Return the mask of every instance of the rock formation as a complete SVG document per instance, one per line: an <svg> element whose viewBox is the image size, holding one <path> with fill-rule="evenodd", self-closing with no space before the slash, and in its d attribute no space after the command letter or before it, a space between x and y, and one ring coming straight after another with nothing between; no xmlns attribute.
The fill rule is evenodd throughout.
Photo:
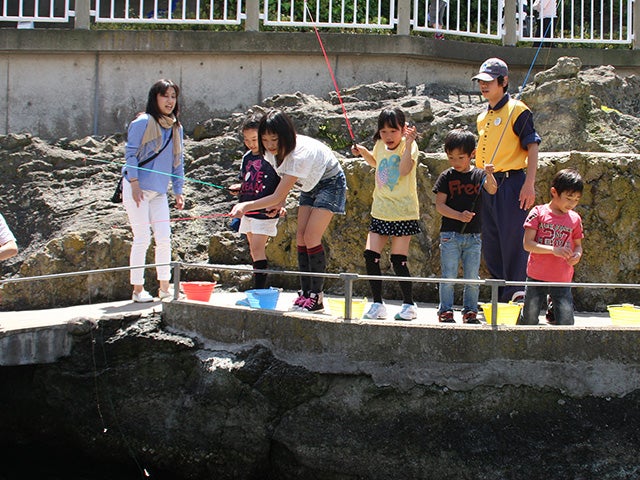
<svg viewBox="0 0 640 480"><path fill-rule="evenodd" d="M637 456L638 392L607 396L571 392L505 381L500 369L530 371L531 378L552 378L556 368L575 380L574 391L589 384L579 372L591 369L591 377L615 370L625 392L625 377L637 378L637 356L616 364L605 355L594 361L561 362L562 350L543 359L527 356L519 361L500 359L500 353L482 349L490 359L481 367L461 350L455 362L444 361L436 348L427 353L410 348L383 366L408 381L400 382L373 373L376 362L356 368L359 352L345 351L345 361L310 368L290 354L280 358L268 341L227 344L168 332L158 317L114 319L77 324L72 355L53 364L0 368L0 381L5 388L0 400L1 448L4 455L1 479L46 478L194 480L404 479L467 478L476 480L577 478L611 480L634 479L640 466ZM390 335L405 348L411 333L402 326L377 335ZM604 352L617 342L605 333L596 343ZM546 341L533 342L551 349L560 332L547 332ZM467 339L449 343L448 351L471 345L466 335ZM508 334L514 344L525 339L522 331ZM625 332L631 346L635 332ZM416 363L430 368L413 370Z"/></svg>
<svg viewBox="0 0 640 480"><path fill-rule="evenodd" d="M522 91L522 99L533 109L536 126L543 139L537 189L540 202L548 200L548 185L554 172L569 165L581 171L587 183L579 210L585 226L585 255L576 269L576 282L638 283L640 272L640 249L637 235L639 199L636 187L639 157L636 139L640 131L640 82L635 76L621 77L609 66L582 71L579 59L562 57L556 65L540 74ZM12 134L0 138L0 167L5 193L0 200L0 209L18 238L21 254L1 266L4 277L14 278L127 265L131 237L123 207L109 202L123 159L123 139L121 133L107 138L61 139L51 144L27 134ZM477 92L457 91L441 85L421 85L410 90L401 85L381 82L345 90L343 97L357 140L370 146L380 109L389 105L402 107L420 132L419 145L422 151L418 175L423 231L413 240L409 260L413 276L437 277L439 273L438 229L440 220L431 190L436 177L447 165L441 142L449 129L463 125L475 132L475 118L485 105ZM174 211L174 216L197 218L173 222L173 258L187 263L250 264L246 241L228 229L226 216L235 200L224 188L235 181L243 148L238 128L246 112L235 112L226 117L203 121L186 141L187 203L183 212ZM328 271L364 273L362 254L367 229L373 181L372 169L349 154L350 139L335 94L322 99L296 92L270 97L251 110L282 108L292 116L299 132L321 139L334 148L348 177L348 214L332 221L327 237ZM121 299L131 295L126 271L3 285L2 309L37 308ZM271 268L296 270L295 227L296 197L291 195L287 204L288 214L280 223L278 236L267 246ZM640 292L579 289L575 292L577 309L602 310L608 303L640 302ZM229 273L193 266L185 269L183 279L217 279L223 287L243 289L250 285L250 275ZM418 301L437 301L437 291L432 284L416 284L415 295ZM295 277L272 278L286 288L296 288ZM386 282L387 297L399 296L394 282ZM356 292L368 292L366 282L356 282ZM328 289L338 293L343 286L329 281ZM383 270L391 274L388 258L383 257ZM148 272L148 285L153 286L153 272Z"/></svg>

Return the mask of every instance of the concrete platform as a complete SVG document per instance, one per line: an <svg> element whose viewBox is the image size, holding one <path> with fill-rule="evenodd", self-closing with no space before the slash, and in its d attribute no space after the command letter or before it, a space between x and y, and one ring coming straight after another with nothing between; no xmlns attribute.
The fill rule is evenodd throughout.
<svg viewBox="0 0 640 480"><path fill-rule="evenodd" d="M199 355L215 360L218 354L228 357L229 352L258 345L267 346L278 359L319 373L342 374L365 371L380 384L408 387L415 383L430 385L435 381L450 388L459 389L510 384L559 389L574 395L622 396L640 387L640 353L637 348L640 337L640 328L614 326L606 313L577 313L575 326L549 326L544 323L537 326L500 325L496 326L461 324L458 310L455 324L438 324L435 304L418 303L419 315L415 321L391 321L400 308L400 302L388 302L389 320L345 320L336 315L288 311L296 296L296 292L282 292L275 310L249 308L235 305L245 294L216 289L207 303L183 299L140 304L125 301L37 311L0 312L0 365L21 365L51 363L71 354L75 335L86 331L88 320L144 316L161 313L169 330L200 338L203 347Z"/></svg>
<svg viewBox="0 0 640 480"><path fill-rule="evenodd" d="M84 305L56 309L0 312L0 365L19 365L51 363L70 354L73 343L73 333L86 327L86 321L111 318L118 319L134 316L147 316L165 312L165 305L159 300L143 304L126 301ZM281 292L275 311L236 306L236 301L245 298L244 293L216 289L208 302L189 301L183 295L177 303L184 305L193 304L194 308L185 310L183 317L185 324L174 324L168 319L168 324L179 329L184 327L202 338L216 340L218 333L207 330L207 325L191 323L189 316L198 317L201 313L199 307L206 307L209 315L230 318L230 311L236 311L237 317L256 318L264 315L289 317L293 315L311 322L359 325L374 329L376 325L385 330L395 327L403 329L432 327L442 329L491 329L480 314L481 325L462 325L460 310L455 312L456 324L440 324L437 319L437 304L418 303L418 319L411 321L392 320L402 305L397 301L387 301L388 318L384 320L371 320L356 318L344 320L341 315L329 313L328 302L324 302L327 313L288 312L296 296L295 292ZM532 327L524 327L509 325L497 325L495 329L538 329L542 330L557 329L608 329L619 330L626 327L614 326L606 313L577 313L575 326L568 327L547 326L542 316L542 324ZM215 307L222 308L221 312L215 313Z"/></svg>
<svg viewBox="0 0 640 480"><path fill-rule="evenodd" d="M138 304L126 300L116 302L82 305L54 309L40 310L10 311L0 312L0 338L12 332L23 331L51 327L69 322L79 318L84 319L119 318L130 315L148 315L162 312L162 302L158 300L152 303ZM411 321L393 321L393 317L400 309L401 301L385 301L388 312L388 320L353 319L349 322L368 324L401 324L405 326L416 325L440 325L437 320L437 304L418 302L418 319ZM614 327L607 313L593 312L575 312L575 327ZM244 292L232 292L216 289L212 295L208 304L216 306L231 307L240 309L253 310L247 307L235 307L236 301L245 298ZM280 295L276 309L278 311L287 312L296 297L296 293L283 291ZM456 323L449 326L461 325L461 314L459 308L455 313ZM319 317L335 317L328 312L328 305L323 313L313 314ZM557 328L546 324L541 314L539 328ZM479 316L481 322L485 322L482 312ZM189 301L182 297L181 301ZM193 302L199 304L204 302Z"/></svg>

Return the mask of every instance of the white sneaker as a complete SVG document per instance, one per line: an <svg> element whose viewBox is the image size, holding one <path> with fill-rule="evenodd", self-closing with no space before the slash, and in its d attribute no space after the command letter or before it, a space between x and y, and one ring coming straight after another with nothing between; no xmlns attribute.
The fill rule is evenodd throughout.
<svg viewBox="0 0 640 480"><path fill-rule="evenodd" d="M524 301L525 295L525 291L518 291L514 293L511 300L512 303L523 303Z"/></svg>
<svg viewBox="0 0 640 480"><path fill-rule="evenodd" d="M151 296L146 290L143 290L139 293L135 293L135 291L132 295L132 298L133 302L140 303L146 303L153 302L155 298Z"/></svg>
<svg viewBox="0 0 640 480"><path fill-rule="evenodd" d="M160 289L158 291L158 297L160 300L171 299L173 298L174 294L171 290L165 291L164 291Z"/></svg>
<svg viewBox="0 0 640 480"><path fill-rule="evenodd" d="M402 304L401 311L397 313L394 317L394 319L399 320L412 320L417 318L417 308L415 304Z"/></svg>
<svg viewBox="0 0 640 480"><path fill-rule="evenodd" d="M368 311L364 314L363 318L368 319L385 319L387 316L387 311L385 305L381 303L372 303L372 304Z"/></svg>

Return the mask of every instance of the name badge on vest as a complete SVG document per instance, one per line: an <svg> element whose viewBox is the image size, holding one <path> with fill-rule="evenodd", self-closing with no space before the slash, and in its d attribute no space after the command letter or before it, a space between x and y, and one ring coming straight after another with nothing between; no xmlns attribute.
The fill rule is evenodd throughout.
<svg viewBox="0 0 640 480"><path fill-rule="evenodd" d="M497 126L499 126L501 123L501 119L502 118L498 117L494 120L494 125Z"/></svg>

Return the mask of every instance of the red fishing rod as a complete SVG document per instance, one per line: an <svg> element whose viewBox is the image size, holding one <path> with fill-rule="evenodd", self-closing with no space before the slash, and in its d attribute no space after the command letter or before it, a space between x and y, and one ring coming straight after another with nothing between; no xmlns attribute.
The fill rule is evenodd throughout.
<svg viewBox="0 0 640 480"><path fill-rule="evenodd" d="M315 20L305 0L304 5L308 15L310 18L313 25L312 27L316 35L334 86L334 89L337 95L343 114L352 143L355 147L356 141L353 132L350 120L349 120L343 100L332 68L326 51L318 30L315 24Z"/></svg>

